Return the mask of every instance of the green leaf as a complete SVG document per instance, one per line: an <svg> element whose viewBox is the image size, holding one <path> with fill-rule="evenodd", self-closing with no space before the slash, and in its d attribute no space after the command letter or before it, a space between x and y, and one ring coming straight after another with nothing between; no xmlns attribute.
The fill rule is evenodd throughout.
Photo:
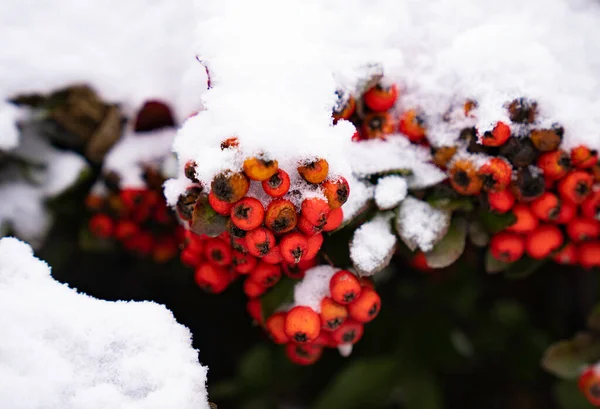
<svg viewBox="0 0 600 409"><path fill-rule="evenodd" d="M556 399L559 403L561 408L566 409L590 409L594 408L579 390L576 381L561 381L556 384L554 391Z"/></svg>
<svg viewBox="0 0 600 409"><path fill-rule="evenodd" d="M507 263L497 259L492 255L489 247L486 252L485 259L485 268L486 272L492 274L500 272L505 271L510 268L513 263Z"/></svg>
<svg viewBox="0 0 600 409"><path fill-rule="evenodd" d="M467 229L467 224L465 220L461 218L455 218L451 223L450 227L446 235L435 245L431 251L425 253L426 260L428 265L433 268L444 268L454 263L462 254L465 248Z"/></svg>
<svg viewBox="0 0 600 409"><path fill-rule="evenodd" d="M588 333L579 333L571 340L560 341L552 345L545 351L541 364L548 371L564 379L573 379L577 377L584 366L591 362L594 362L600 359L600 338Z"/></svg>
<svg viewBox="0 0 600 409"><path fill-rule="evenodd" d="M492 234L498 233L516 222L516 216L511 212L503 214L494 213L489 211L481 210L479 213L479 221L488 232Z"/></svg>
<svg viewBox="0 0 600 409"><path fill-rule="evenodd" d="M263 318L266 318L270 316L282 305L293 301L293 294L295 285L297 281L287 277L282 277L282 279L261 298Z"/></svg>
<svg viewBox="0 0 600 409"><path fill-rule="evenodd" d="M371 407L373 403L387 398L394 387L396 382L394 374L396 363L392 357L375 357L371 358L356 359L340 370L336 376L317 399L312 409L350 409Z"/></svg>
<svg viewBox="0 0 600 409"><path fill-rule="evenodd" d="M213 210L208 201L208 196L205 194L201 194L198 198L194 207L191 224L191 230L198 235L204 234L210 237L216 237L227 230L227 217L220 215Z"/></svg>

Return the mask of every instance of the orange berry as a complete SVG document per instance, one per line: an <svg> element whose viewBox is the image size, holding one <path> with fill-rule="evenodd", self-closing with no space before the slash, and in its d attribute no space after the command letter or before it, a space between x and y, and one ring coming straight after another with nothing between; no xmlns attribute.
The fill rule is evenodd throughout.
<svg viewBox="0 0 600 409"><path fill-rule="evenodd" d="M577 206L570 202L562 201L560 205L560 209L558 217L554 221L554 223L559 224L566 224L570 221L576 216L577 210Z"/></svg>
<svg viewBox="0 0 600 409"><path fill-rule="evenodd" d="M344 323L339 326L336 330L332 332L332 337L334 341L338 344L355 344L361 339L364 332L364 325L358 322L351 319L347 319Z"/></svg>
<svg viewBox="0 0 600 409"><path fill-rule="evenodd" d="M281 199L275 199L268 204L265 216L265 226L275 233L280 234L288 232L294 229L297 223L297 215L295 207L289 200Z"/></svg>
<svg viewBox="0 0 600 409"><path fill-rule="evenodd" d="M507 212L514 206L516 199L513 193L508 189L496 192L492 191L488 192L488 196L487 197L489 206L492 211L502 214Z"/></svg>
<svg viewBox="0 0 600 409"><path fill-rule="evenodd" d="M503 122L498 121L492 131L485 131L481 140L482 145L487 146L494 147L498 147L504 144L509 139L511 135L511 131L509 126Z"/></svg>
<svg viewBox="0 0 600 409"><path fill-rule="evenodd" d="M535 148L542 152L546 152L556 150L561 144L564 133L564 129L558 125L554 125L549 129L538 129L532 130L530 134L530 138Z"/></svg>
<svg viewBox="0 0 600 409"><path fill-rule="evenodd" d="M285 274L289 277L295 279L301 279L304 277L306 270L307 270L317 265L316 259L306 260L302 259L299 263L282 263L282 268Z"/></svg>
<svg viewBox="0 0 600 409"><path fill-rule="evenodd" d="M289 339L284 330L285 326L286 312L276 312L266 320L265 325L267 331L270 337L275 344L285 344L289 342Z"/></svg>
<svg viewBox="0 0 600 409"><path fill-rule="evenodd" d="M214 265L223 267L231 264L232 260L232 251L230 246L222 240L216 238L212 238L205 243L204 250L204 254L207 260Z"/></svg>
<svg viewBox="0 0 600 409"><path fill-rule="evenodd" d="M395 103L398 96L397 86L393 84L389 86L385 86L381 84L378 84L373 87L364 93L363 100L366 106L373 111L378 112L388 111Z"/></svg>
<svg viewBox="0 0 600 409"><path fill-rule="evenodd" d="M230 215L233 204L220 200L215 196L214 191L210 191L208 196L208 200L209 204L213 210L217 213L221 215L228 216Z"/></svg>
<svg viewBox="0 0 600 409"><path fill-rule="evenodd" d="M268 289L278 283L281 278L282 274L280 266L266 263L259 261L259 262L252 272L250 272L250 279L255 282Z"/></svg>
<svg viewBox="0 0 600 409"><path fill-rule="evenodd" d="M426 135L425 120L422 114L415 109L411 109L402 113L399 120L399 132L406 136L412 143L417 143L424 139Z"/></svg>
<svg viewBox="0 0 600 409"><path fill-rule="evenodd" d="M96 214L90 218L88 225L91 233L96 236L102 238L107 238L112 236L114 232L115 228L113 220L109 216L105 214Z"/></svg>
<svg viewBox="0 0 600 409"><path fill-rule="evenodd" d="M492 255L498 260L508 263L513 262L521 258L525 250L525 240L520 236L514 233L508 232L500 232L493 236L490 241L490 250Z"/></svg>
<svg viewBox="0 0 600 409"><path fill-rule="evenodd" d="M201 251L197 251L193 246L187 246L181 251L180 258L181 262L185 265L194 268L198 266L203 260L203 256Z"/></svg>
<svg viewBox="0 0 600 409"><path fill-rule="evenodd" d="M596 406L600 406L600 375L597 370L593 367L587 367L582 373L579 378L578 382L578 386L582 394L584 395L591 405Z"/></svg>
<svg viewBox="0 0 600 409"><path fill-rule="evenodd" d="M365 323L372 321L379 313L381 306L381 301L380 297L376 291L370 288L365 288L363 287L360 295L358 298L348 305L348 311L351 318L358 322Z"/></svg>
<svg viewBox="0 0 600 409"><path fill-rule="evenodd" d="M276 173L266 180L265 179L262 183L263 190L271 197L278 198L284 196L288 191L290 187L290 179L288 173L281 169L279 169Z"/></svg>
<svg viewBox="0 0 600 409"><path fill-rule="evenodd" d="M345 270L340 270L333 275L330 281L330 293L333 300L341 304L348 304L350 303L360 296L361 290L361 285L359 280L352 272Z"/></svg>
<svg viewBox="0 0 600 409"><path fill-rule="evenodd" d="M250 299L249 299L246 305L246 310L252 319L257 322L262 322L262 304L260 298L252 298Z"/></svg>
<svg viewBox="0 0 600 409"><path fill-rule="evenodd" d="M386 139L387 135L394 133L395 129L394 121L391 115L388 112L380 113L373 112L366 115L363 121L361 129L361 137L364 139Z"/></svg>
<svg viewBox="0 0 600 409"><path fill-rule="evenodd" d="M322 186L322 190L326 198L331 209L336 209L341 207L348 199L350 191L349 185L346 179L341 176L335 180L330 179L323 182Z"/></svg>
<svg viewBox="0 0 600 409"><path fill-rule="evenodd" d="M479 168L478 173L482 180L484 189L491 191L502 191L510 184L512 176L512 168L505 160L494 157L487 161L484 165Z"/></svg>
<svg viewBox="0 0 600 409"><path fill-rule="evenodd" d="M124 241L123 245L125 249L138 255L144 257L150 254L154 245L153 236L149 233L144 231L140 231L132 237Z"/></svg>
<svg viewBox="0 0 600 409"><path fill-rule="evenodd" d="M248 179L242 172L234 173L228 172L230 173L222 173L214 177L214 178L211 184L211 190L219 200L229 203L235 203L244 197L248 192L250 184Z"/></svg>
<svg viewBox="0 0 600 409"><path fill-rule="evenodd" d="M559 198L554 194L549 192L545 192L540 196L532 201L530 207L533 214L539 219L543 221L552 221L557 219L560 213L560 206L561 206Z"/></svg>
<svg viewBox="0 0 600 409"><path fill-rule="evenodd" d="M515 223L509 226L506 230L512 232L523 234L527 234L531 232L536 229L539 223L537 218L530 209L528 205L522 203L518 203L513 207L512 212L516 217L517 219ZM564 208L564 202L562 208L560 209Z"/></svg>
<svg viewBox="0 0 600 409"><path fill-rule="evenodd" d="M356 101L354 97L350 96L347 98L343 98L345 97L344 92L340 91L336 91L338 99L334 107L333 112L334 123L342 119L347 120L350 118L355 111L356 105Z"/></svg>
<svg viewBox="0 0 600 409"><path fill-rule="evenodd" d="M257 258L249 254L245 254L238 251L233 251L232 256L232 264L235 271L241 274L248 274L254 270L258 262Z"/></svg>
<svg viewBox="0 0 600 409"><path fill-rule="evenodd" d="M573 171L564 177L558 184L558 191L562 199L576 204L580 204L592 193L593 176L583 171Z"/></svg>
<svg viewBox="0 0 600 409"><path fill-rule="evenodd" d="M450 178L450 182L454 190L463 195L477 195L481 191L483 184L477 173L477 171L474 165L470 160L462 159L454 162L449 170Z"/></svg>
<svg viewBox="0 0 600 409"><path fill-rule="evenodd" d="M596 239L600 236L600 222L596 220L576 217L569 222L566 227L567 233L573 242L577 242Z"/></svg>
<svg viewBox="0 0 600 409"><path fill-rule="evenodd" d="M457 146L444 146L437 148L432 148L433 157L433 161L435 165L445 170L457 151Z"/></svg>
<svg viewBox="0 0 600 409"><path fill-rule="evenodd" d="M261 257L265 255L270 252L272 248L276 245L276 240L274 234L269 230L264 227L259 227L253 230L252 230L247 233L245 238L247 247L250 254L256 257Z"/></svg>
<svg viewBox="0 0 600 409"><path fill-rule="evenodd" d="M286 334L292 342L299 343L307 343L316 339L320 333L321 323L319 315L309 307L305 306L296 306L289 310L286 316L284 329Z"/></svg>
<svg viewBox="0 0 600 409"><path fill-rule="evenodd" d="M222 292L227 288L230 283L230 277L224 268L208 263L203 263L196 268L194 278L197 285L205 291L217 294Z"/></svg>
<svg viewBox="0 0 600 409"><path fill-rule="evenodd" d="M310 223L314 225L319 227L323 227L326 223L328 217L331 210L327 202L319 198L314 197L310 198L304 199L301 205L301 213L304 218Z"/></svg>
<svg viewBox="0 0 600 409"><path fill-rule="evenodd" d="M561 150L553 150L555 151L546 152L539 156L537 162L537 166L544 172L544 178L548 181L554 181L562 178L567 174L571 167L571 161L568 154Z"/></svg>
<svg viewBox="0 0 600 409"><path fill-rule="evenodd" d="M262 261L268 264L278 264L282 262L283 260L279 246L276 246L272 248L270 252L265 255L261 258Z"/></svg>
<svg viewBox="0 0 600 409"><path fill-rule="evenodd" d="M255 198L249 197L245 197L236 203L231 210L230 216L233 224L237 227L243 230L248 231L255 229L261 225L265 217L265 211L261 202Z"/></svg>
<svg viewBox="0 0 600 409"><path fill-rule="evenodd" d="M531 258L538 259L542 259L548 256L553 252L557 250L562 246L564 239L561 231L557 226L545 224L539 226L531 233L529 235L526 240L526 252Z"/></svg>
<svg viewBox="0 0 600 409"><path fill-rule="evenodd" d="M306 344L300 345L293 343L288 343L285 347L285 351L286 355L291 362L295 364L305 366L313 364L319 360L321 356L323 351L323 347L319 345L311 344Z"/></svg>
<svg viewBox="0 0 600 409"><path fill-rule="evenodd" d="M578 255L576 246L572 243L569 243L553 256L553 260L557 263L562 264L568 264L570 265L577 264L577 259Z"/></svg>
<svg viewBox="0 0 600 409"><path fill-rule="evenodd" d="M243 291L246 296L250 298L254 298L262 296L266 292L268 288L255 281L248 277L243 284Z"/></svg>
<svg viewBox="0 0 600 409"><path fill-rule="evenodd" d="M308 250L308 242L306 237L303 234L296 232L285 234L280 241L279 245L281 253L283 260L289 263L297 263L307 254Z"/></svg>
<svg viewBox="0 0 600 409"><path fill-rule="evenodd" d="M328 232L336 230L342 223L344 215L343 216L343 211L340 207L336 209L332 209L330 212L325 225L323 227L323 231Z"/></svg>
<svg viewBox="0 0 600 409"><path fill-rule="evenodd" d="M600 191L594 191L581 203L581 209L583 216L591 219L600 220Z"/></svg>
<svg viewBox="0 0 600 409"><path fill-rule="evenodd" d="M321 318L322 328L329 331L332 331L338 328L346 319L348 315L348 311L345 306L337 303L330 298L325 296L321 302L321 311L320 316Z"/></svg>
<svg viewBox="0 0 600 409"><path fill-rule="evenodd" d="M584 242L579 244L577 250L578 255L577 256L580 265L585 268L600 267L600 241L591 241L589 242Z"/></svg>
<svg viewBox="0 0 600 409"><path fill-rule="evenodd" d="M308 162L305 164L298 167L297 170L301 177L308 182L314 184L318 184L324 181L327 177L329 171L329 167L328 162L324 159L317 159L317 160Z"/></svg>
<svg viewBox="0 0 600 409"><path fill-rule="evenodd" d="M253 157L245 160L243 164L243 170L247 177L252 180L259 181L265 181L272 177L273 175L277 174L278 168L278 162L275 160L266 160L261 158Z"/></svg>
<svg viewBox="0 0 600 409"><path fill-rule="evenodd" d="M114 231L114 235L116 239L122 241L130 238L134 236L139 230L139 226L132 221L128 220L119 220L116 224Z"/></svg>
<svg viewBox="0 0 600 409"><path fill-rule="evenodd" d="M306 218L301 216L298 221L297 228L304 234L308 237L310 237L319 233L323 231L323 227L316 226L309 222Z"/></svg>
<svg viewBox="0 0 600 409"><path fill-rule="evenodd" d="M571 161L573 165L578 169L587 169L592 167L598 163L598 152L595 150L591 150L585 146L581 145L571 150Z"/></svg>
<svg viewBox="0 0 600 409"><path fill-rule="evenodd" d="M303 258L303 259L308 260L314 260L318 253L321 248L324 239L322 234L318 234L307 238L308 245L308 249Z"/></svg>

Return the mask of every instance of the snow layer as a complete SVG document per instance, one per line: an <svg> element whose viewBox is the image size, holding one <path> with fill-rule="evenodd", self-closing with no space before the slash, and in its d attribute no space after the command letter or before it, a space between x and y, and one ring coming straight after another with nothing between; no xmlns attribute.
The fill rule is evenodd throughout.
<svg viewBox="0 0 600 409"><path fill-rule="evenodd" d="M294 288L294 305L308 306L317 312L320 312L322 299L330 296L330 286L329 286L331 278L339 269L326 265L320 265L307 270L304 277Z"/></svg>
<svg viewBox="0 0 600 409"><path fill-rule="evenodd" d="M426 252L432 249L436 242L440 240L446 233L449 227L451 217L450 212L434 208L427 203L409 196L404 200L399 208L396 223L396 229L399 235L408 247L413 251L419 248L423 251Z"/></svg>
<svg viewBox="0 0 600 409"><path fill-rule="evenodd" d="M48 265L34 257L30 247L16 239L0 238L0 326L2 333L0 340L0 394L3 408L18 409L96 409L107 408L132 409L209 409L205 386L207 369L197 362L197 352L192 348L189 331L177 323L171 313L163 307L149 302L106 302L81 294L53 280Z"/></svg>
<svg viewBox="0 0 600 409"><path fill-rule="evenodd" d="M354 233L350 247L350 257L355 268L363 275L369 276L374 274L384 268L389 262L393 254L397 240L395 235L393 234L390 222L392 214L385 214L376 217L372 220L359 227Z"/></svg>
<svg viewBox="0 0 600 409"><path fill-rule="evenodd" d="M395 207L406 197L408 188L406 180L402 177L395 175L391 175L379 179L375 189L375 201L378 207L383 210L391 209Z"/></svg>

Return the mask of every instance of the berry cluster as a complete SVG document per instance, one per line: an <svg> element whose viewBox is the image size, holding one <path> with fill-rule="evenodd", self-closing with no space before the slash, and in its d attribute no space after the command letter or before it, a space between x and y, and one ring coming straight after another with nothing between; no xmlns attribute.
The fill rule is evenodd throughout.
<svg viewBox="0 0 600 409"><path fill-rule="evenodd" d="M144 170L144 179L148 185L144 188L131 188L121 187L117 177L114 173L106 175L104 179L107 194L90 193L86 200L86 206L93 214L89 221L88 226L90 232L97 237L104 239L115 239L128 251L142 257L151 257L154 261L162 263L173 259L178 253L183 231L174 213L168 206L162 194L162 184L164 179L156 169L148 167Z"/></svg>

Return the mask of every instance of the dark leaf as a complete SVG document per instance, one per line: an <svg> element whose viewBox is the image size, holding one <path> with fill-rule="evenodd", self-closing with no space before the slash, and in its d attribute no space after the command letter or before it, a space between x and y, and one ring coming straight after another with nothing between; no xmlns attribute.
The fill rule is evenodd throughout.
<svg viewBox="0 0 600 409"><path fill-rule="evenodd" d="M458 218L454 218L446 235L435 245L431 251L425 253L427 265L433 268L444 268L454 263L462 254L465 248L467 229L467 223L464 219Z"/></svg>
<svg viewBox="0 0 600 409"><path fill-rule="evenodd" d="M228 218L215 212L209 204L207 195L200 195L197 200L194 209L190 226L192 231L197 234L200 235L204 234L210 237L216 237L227 230L227 222Z"/></svg>
<svg viewBox="0 0 600 409"><path fill-rule="evenodd" d="M571 340L560 341L552 345L545 351L541 364L548 371L564 379L575 379L579 374L582 368L589 363L597 361L600 357L600 338L588 333L579 333Z"/></svg>
<svg viewBox="0 0 600 409"><path fill-rule="evenodd" d="M492 234L498 233L516 222L516 216L511 212L503 214L499 214L483 210L479 211L479 222L482 224L486 231Z"/></svg>
<svg viewBox="0 0 600 409"><path fill-rule="evenodd" d="M296 281L287 277L283 277L277 285L270 289L261 299L263 315L265 319L270 316L282 305L293 301L293 294Z"/></svg>

